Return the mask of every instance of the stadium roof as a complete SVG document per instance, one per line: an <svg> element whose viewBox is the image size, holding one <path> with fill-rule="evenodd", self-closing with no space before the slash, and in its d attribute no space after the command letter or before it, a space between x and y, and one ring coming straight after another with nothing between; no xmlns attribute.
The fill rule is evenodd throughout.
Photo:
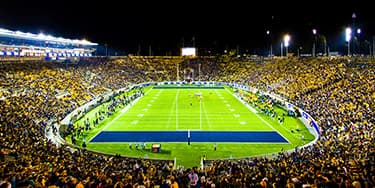
<svg viewBox="0 0 375 188"><path fill-rule="evenodd" d="M66 39L61 37L56 37L49 35L45 35L42 33L38 34L26 33L19 31L13 31L6 29L4 29L0 28L0 37L4 37L17 38L31 40L44 41L48 41L66 44L78 45L93 46L97 45L99 44L95 43L85 40L81 40L73 39L75 40L70 39Z"/></svg>

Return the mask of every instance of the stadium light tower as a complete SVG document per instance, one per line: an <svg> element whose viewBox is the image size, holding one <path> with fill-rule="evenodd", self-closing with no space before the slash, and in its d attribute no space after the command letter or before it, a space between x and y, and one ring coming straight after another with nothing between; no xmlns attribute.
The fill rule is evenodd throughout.
<svg viewBox="0 0 375 188"><path fill-rule="evenodd" d="M348 56L350 56L350 43L352 31L353 30L349 27L347 27L345 31L346 35L345 34L346 38L345 36L346 42L348 42L348 47L347 52L348 50Z"/></svg>
<svg viewBox="0 0 375 188"><path fill-rule="evenodd" d="M352 19L353 19L352 23L351 30L352 31L350 35L351 35L351 40L350 38L351 42L350 40L351 44L352 42L351 46L352 44L351 49L352 47L351 53L353 53L353 55L356 51L355 39L356 35L355 37L356 32L355 34L356 28L356 20L357 16L355 12L353 12L352 15ZM353 40L352 38L353 36Z"/></svg>
<svg viewBox="0 0 375 188"><path fill-rule="evenodd" d="M270 48L270 57L272 61L272 53L273 55L272 48L272 41L271 34L270 30L267 30L266 33L269 38Z"/></svg>
<svg viewBox="0 0 375 188"><path fill-rule="evenodd" d="M286 34L284 37L284 45L286 49L286 55L288 58L288 48L290 40L290 35Z"/></svg>
<svg viewBox="0 0 375 188"><path fill-rule="evenodd" d="M314 39L313 43L312 56L315 57L316 55L316 39L317 35L316 37L317 31L318 30L314 29L312 30L314 37L313 41Z"/></svg>
<svg viewBox="0 0 375 188"><path fill-rule="evenodd" d="M360 28L357 29L357 34L358 48L358 54L361 55L361 45L360 36L361 32L362 32Z"/></svg>

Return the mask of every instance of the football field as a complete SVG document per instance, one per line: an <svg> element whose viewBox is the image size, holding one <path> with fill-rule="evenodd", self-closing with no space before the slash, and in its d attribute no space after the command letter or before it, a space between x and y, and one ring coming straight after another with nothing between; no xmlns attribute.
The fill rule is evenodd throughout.
<svg viewBox="0 0 375 188"><path fill-rule="evenodd" d="M198 88L153 88L146 91L144 96L135 100L129 105L119 110L113 115L106 119L96 128L87 134L88 149L108 153L144 158L176 159L179 165L188 166L199 165L200 158L204 155L209 159L234 158L258 155L280 151L281 148L287 149L310 142L313 138L299 120L288 116L282 126L274 119L262 113L258 112L255 108L245 104L235 97L232 90L224 87L213 89L196 87ZM150 146L155 143L161 144L160 153L153 153ZM291 127L302 129L296 135L290 132ZM275 109L278 114L283 114L282 109ZM304 134L305 140L300 140L301 134ZM137 150L134 145L139 145ZM140 147L145 144L145 148Z"/></svg>

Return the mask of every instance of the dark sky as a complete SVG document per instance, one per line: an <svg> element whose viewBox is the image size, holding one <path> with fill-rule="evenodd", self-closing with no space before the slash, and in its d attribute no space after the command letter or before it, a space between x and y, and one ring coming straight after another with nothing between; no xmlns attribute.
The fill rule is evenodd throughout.
<svg viewBox="0 0 375 188"><path fill-rule="evenodd" d="M292 35L291 49L301 46L309 48L312 38L312 28L317 28L319 33L327 37L327 43L338 50L345 47L343 34L344 28L353 22L351 16L354 11L357 16L355 20L356 25L362 28L362 40L370 40L375 33L375 17L369 1L364 1L342 6L344 2L314 1L279 1L275 2L262 0L258 1L192 1L154 1L102 0L82 1L78 0L46 1L27 1L19 0L2 2L0 6L0 27L9 29L35 33L41 32L67 38L83 38L130 53L136 53L140 47L142 53L146 53L150 44L156 54L163 55L170 50L174 54L182 44L183 38L186 46L192 43L193 36L198 48L216 49L235 48L238 44L241 51L257 52L264 49L270 40L265 33L268 28L272 32L272 43L276 46L280 45L282 35L288 33Z"/></svg>

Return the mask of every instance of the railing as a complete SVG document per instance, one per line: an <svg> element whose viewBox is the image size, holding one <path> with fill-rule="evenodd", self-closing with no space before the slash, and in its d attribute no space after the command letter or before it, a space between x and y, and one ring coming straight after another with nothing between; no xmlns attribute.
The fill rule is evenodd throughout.
<svg viewBox="0 0 375 188"><path fill-rule="evenodd" d="M84 116L84 113L100 105L101 105L100 101L105 101L111 97L115 94L125 91L126 92L132 90L133 88L142 86L143 87L152 85L156 86L165 85L172 85L187 84L190 82L180 81L166 81L164 82L149 82L137 84L111 92L101 95L89 102L76 109L69 114L59 123L51 123L46 129L45 133L46 137L53 141L56 145L65 144L72 145L68 143L61 137L59 133L55 134L52 131L52 126L54 126L58 131L61 125L67 125L72 122L72 117L80 116ZM258 90L258 89L240 84L234 83L219 82L209 81L193 81L189 84L196 85L204 85L208 87L219 86L230 86L236 88L241 89L255 93L259 92L264 95L267 95L274 99L278 100L283 105L285 109L289 110L293 109L293 110L297 109L302 116L300 119L304 124L311 134L316 138L311 142L298 148L302 148L310 146L314 144L319 139L320 131L321 131L318 125L314 119L308 113L289 102L284 98L278 95ZM251 157L274 157L277 153L270 153L254 156L248 156ZM286 150L285 152L289 153L294 151L296 149Z"/></svg>

